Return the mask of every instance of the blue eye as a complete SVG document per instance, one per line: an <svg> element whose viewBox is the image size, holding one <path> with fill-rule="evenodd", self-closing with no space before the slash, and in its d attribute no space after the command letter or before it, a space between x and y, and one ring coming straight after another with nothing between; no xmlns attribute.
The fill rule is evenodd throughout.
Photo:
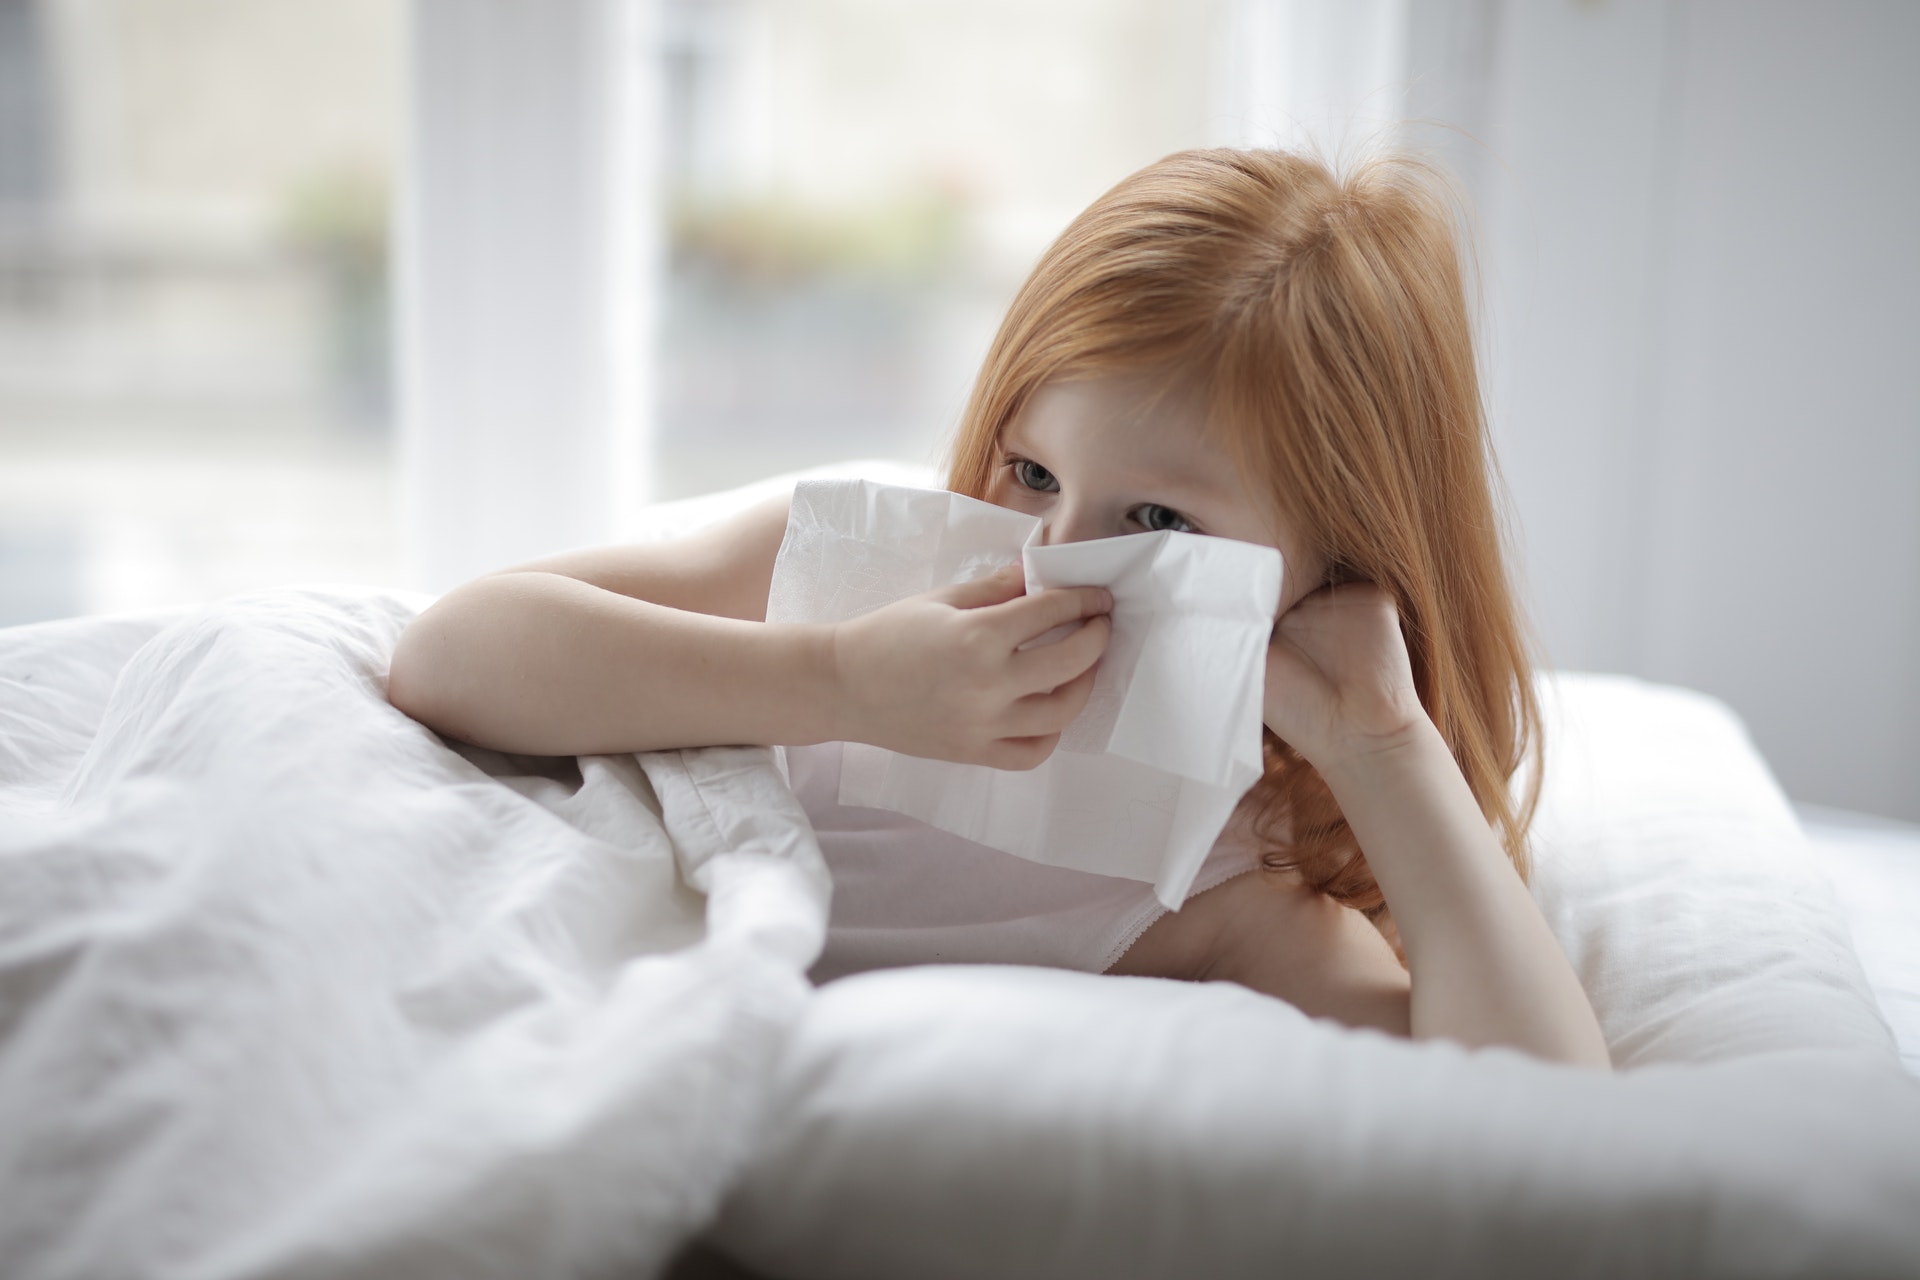
<svg viewBox="0 0 1920 1280"><path fill-rule="evenodd" d="M1178 512L1162 505L1149 503L1134 508L1130 515L1147 531L1163 531L1198 532L1197 526Z"/></svg>
<svg viewBox="0 0 1920 1280"><path fill-rule="evenodd" d="M1057 478L1043 466L1028 459L1014 459L1011 465L1014 477L1023 487L1040 492L1056 492L1059 487Z"/></svg>

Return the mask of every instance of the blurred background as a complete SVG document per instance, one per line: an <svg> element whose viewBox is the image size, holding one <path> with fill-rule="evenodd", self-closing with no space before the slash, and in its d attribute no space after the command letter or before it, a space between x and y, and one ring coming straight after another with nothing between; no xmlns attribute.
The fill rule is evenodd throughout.
<svg viewBox="0 0 1920 1280"><path fill-rule="evenodd" d="M1732 702L1797 800L1920 820L1920 76L1920 7L1901 0L260 0L0 0L0 624L190 603L263 584L339 579L435 589L515 558L619 535L638 506L854 456L935 462L1000 312L1032 260L1082 205L1137 166L1187 145L1309 143L1341 156L1390 139L1440 155L1477 206L1488 387L1530 599L1550 662L1689 684Z"/></svg>

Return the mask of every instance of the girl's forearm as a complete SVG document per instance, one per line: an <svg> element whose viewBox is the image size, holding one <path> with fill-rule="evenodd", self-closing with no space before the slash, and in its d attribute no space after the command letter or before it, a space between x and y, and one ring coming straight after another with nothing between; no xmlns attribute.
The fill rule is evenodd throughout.
<svg viewBox="0 0 1920 1280"><path fill-rule="evenodd" d="M529 754L588 754L724 744L813 742L832 738L832 642L825 628L771 625L678 610L625 596L553 573L520 571L480 579L445 595L411 624L396 647L389 679L389 698L402 710L451 737L494 749Z"/></svg>
<svg viewBox="0 0 1920 1280"><path fill-rule="evenodd" d="M1549 1059L1604 1067L1610 1063L1606 1046L1586 995L1518 873L1504 854L1437 730L1424 721L1419 730L1393 745L1322 768L1393 912L1412 978L1411 1021L1415 1037L1440 1036L1473 1045L1510 1045Z"/></svg>

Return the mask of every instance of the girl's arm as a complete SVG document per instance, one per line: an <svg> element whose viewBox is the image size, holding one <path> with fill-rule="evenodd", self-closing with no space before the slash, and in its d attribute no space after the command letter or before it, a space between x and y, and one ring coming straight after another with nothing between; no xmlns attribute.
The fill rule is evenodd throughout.
<svg viewBox="0 0 1920 1280"><path fill-rule="evenodd" d="M790 500L782 497L675 543L574 552L482 578L448 593L408 625L393 654L387 693L395 706L451 737L496 749L533 754L585 754L738 743L793 744L839 739L869 742L913 754L1017 768L1039 764L1086 700L1108 632L1109 595L1100 589L1074 588L1024 596L1019 574L1005 573L896 603L832 626L765 624L765 604ZM1087 624L1057 643L1022 652L1025 641L1079 618Z"/></svg>
<svg viewBox="0 0 1920 1280"><path fill-rule="evenodd" d="M1418 701L1394 605L1372 584L1350 584L1319 591L1282 617L1269 658L1267 724L1315 766L1341 806L1392 912L1411 976L1410 1021L1414 1037L1443 1037L1470 1045L1511 1045L1547 1059L1604 1067L1611 1061L1591 1006L1531 895L1488 824L1442 737Z"/></svg>

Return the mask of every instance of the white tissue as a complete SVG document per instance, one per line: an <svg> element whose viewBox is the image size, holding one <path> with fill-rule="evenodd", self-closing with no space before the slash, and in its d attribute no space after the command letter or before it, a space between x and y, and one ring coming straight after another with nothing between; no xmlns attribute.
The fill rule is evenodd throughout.
<svg viewBox="0 0 1920 1280"><path fill-rule="evenodd" d="M769 592L768 622L832 623L1023 560L1028 590L1077 585L1104 585L1114 594L1113 631L1088 703L1046 763L1024 773L920 758L853 742L844 751L839 803L897 811L961 837L1038 862L1146 881L1169 909L1178 907L1240 797L1260 776L1265 655L1281 587L1281 556L1270 547L1185 533L1160 532L1049 546L1039 544L1040 519L956 494L848 479L799 483Z"/></svg>

